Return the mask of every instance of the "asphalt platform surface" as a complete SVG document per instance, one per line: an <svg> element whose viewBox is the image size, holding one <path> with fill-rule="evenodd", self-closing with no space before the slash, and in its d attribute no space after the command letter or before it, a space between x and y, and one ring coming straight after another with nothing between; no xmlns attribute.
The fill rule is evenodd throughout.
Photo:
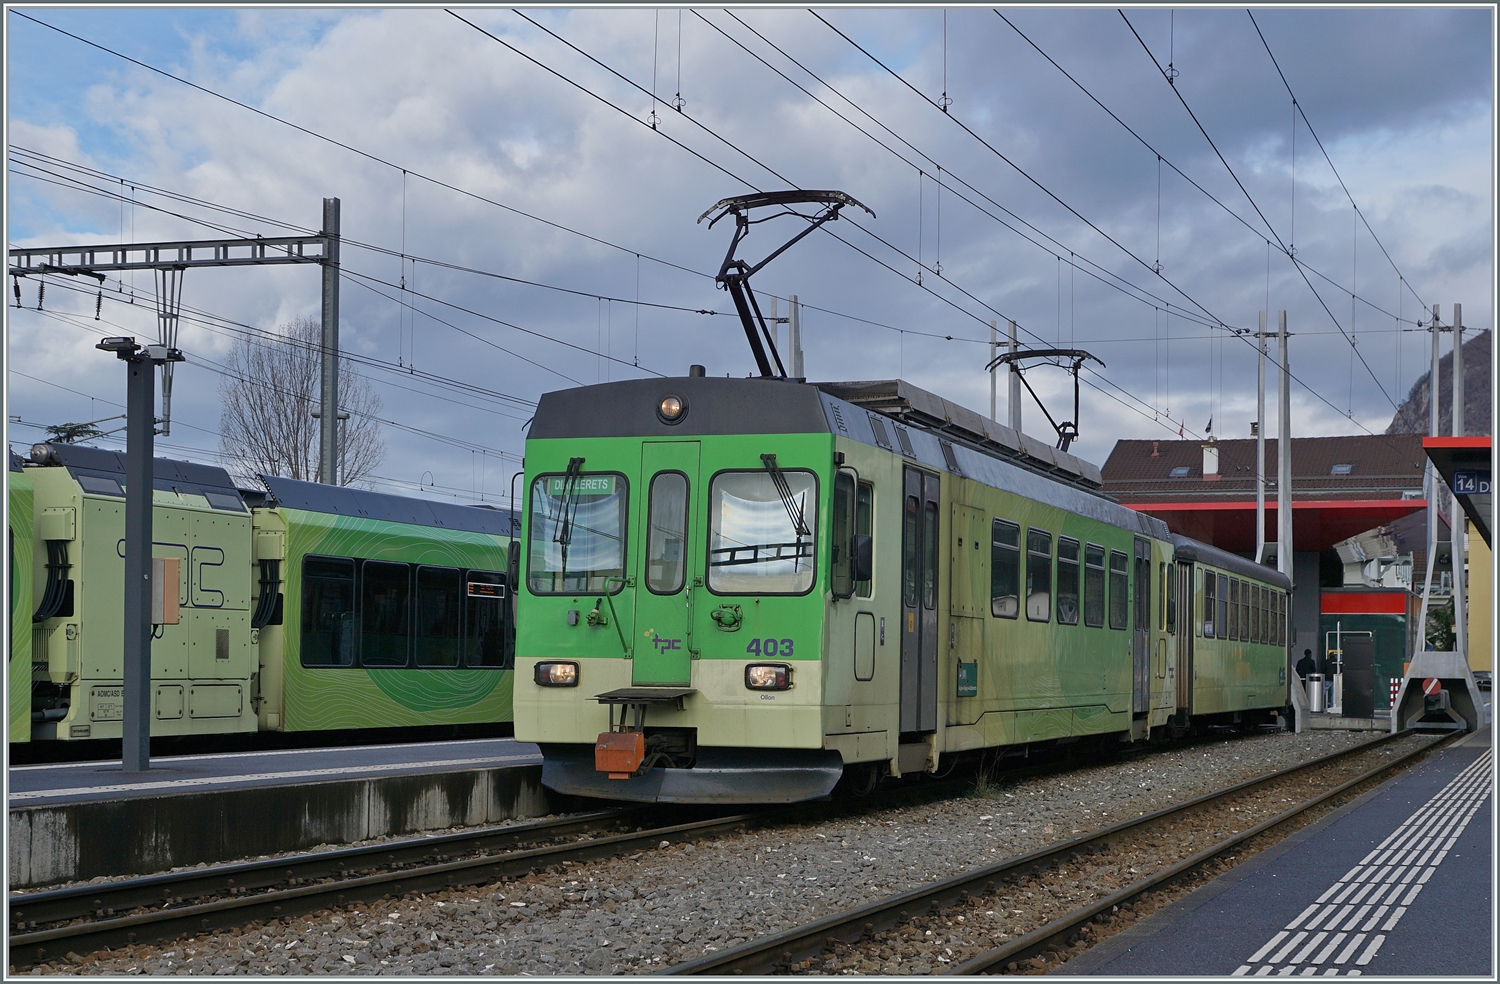
<svg viewBox="0 0 1500 984"><path fill-rule="evenodd" d="M1493 758L1489 725L1273 846L1209 884L1056 969L1059 976L1388 976L1471 976L1496 978L1493 928Z"/></svg>

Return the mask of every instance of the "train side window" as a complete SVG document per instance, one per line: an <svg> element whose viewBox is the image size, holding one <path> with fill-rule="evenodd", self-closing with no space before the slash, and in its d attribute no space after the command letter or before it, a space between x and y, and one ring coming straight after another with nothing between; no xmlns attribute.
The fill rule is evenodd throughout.
<svg viewBox="0 0 1500 984"><path fill-rule="evenodd" d="M1252 585L1248 582L1241 582L1240 591L1240 641L1249 641L1252 627L1250 598Z"/></svg>
<svg viewBox="0 0 1500 984"><path fill-rule="evenodd" d="M360 663L367 667L405 667L409 664L410 572L408 564L366 560L361 566L360 615Z"/></svg>
<svg viewBox="0 0 1500 984"><path fill-rule="evenodd" d="M455 667L459 665L462 620L461 613L461 573L458 569L418 566L416 573L416 600L414 646L415 663L419 667Z"/></svg>
<svg viewBox="0 0 1500 984"><path fill-rule="evenodd" d="M1199 626L1199 634L1211 640L1214 635L1214 575L1208 571L1203 571L1203 620Z"/></svg>
<svg viewBox="0 0 1500 984"><path fill-rule="evenodd" d="M1111 629L1123 630L1128 627L1129 606L1128 597L1128 583L1129 557L1123 551L1111 550L1110 555L1109 586L1109 620Z"/></svg>
<svg viewBox="0 0 1500 984"><path fill-rule="evenodd" d="M1164 601L1163 605L1164 613L1165 631L1170 634L1176 634L1178 617L1177 608L1179 603L1177 599L1178 589L1178 569L1175 561L1163 564L1164 590Z"/></svg>
<svg viewBox="0 0 1500 984"><path fill-rule="evenodd" d="M670 595L679 592L684 584L686 563L687 506L689 488L687 478L681 472L661 472L652 479L648 494L647 548L647 588L654 594Z"/></svg>
<svg viewBox="0 0 1500 984"><path fill-rule="evenodd" d="M1207 638L1215 637L1216 595L1216 579L1212 572L1204 571L1202 576L1203 588L1203 617L1201 629L1201 635Z"/></svg>
<svg viewBox="0 0 1500 984"><path fill-rule="evenodd" d="M1229 584L1228 638L1232 641L1239 641L1241 626L1239 615L1240 609L1239 603L1241 582L1237 579L1231 578Z"/></svg>
<svg viewBox="0 0 1500 984"><path fill-rule="evenodd" d="M504 668L511 665L506 643L507 637L505 622L507 585L505 576L493 571L469 570L465 579L464 651L466 665L471 667Z"/></svg>
<svg viewBox="0 0 1500 984"><path fill-rule="evenodd" d="M916 496L907 496L905 504L903 518L903 606L914 607L918 604L918 581L919 571L917 551L918 541L919 504Z"/></svg>
<svg viewBox="0 0 1500 984"><path fill-rule="evenodd" d="M1167 566L1164 562L1159 565L1159 631L1167 631Z"/></svg>
<svg viewBox="0 0 1500 984"><path fill-rule="evenodd" d="M855 501L855 481L849 473L841 471L835 476L831 544L831 590L834 598L849 598L853 593L853 575L851 545L854 523Z"/></svg>
<svg viewBox="0 0 1500 984"><path fill-rule="evenodd" d="M861 481L857 486L855 510L855 534L873 535L873 484ZM872 580L856 581L856 596L863 598L872 597Z"/></svg>
<svg viewBox="0 0 1500 984"><path fill-rule="evenodd" d="M1079 580L1080 575L1079 554L1080 545L1077 540L1059 536L1057 550L1057 619L1059 624L1078 625L1080 611Z"/></svg>
<svg viewBox="0 0 1500 984"><path fill-rule="evenodd" d="M301 665L308 667L353 667L355 652L355 564L353 559L305 556L302 565L300 659Z"/></svg>
<svg viewBox="0 0 1500 984"><path fill-rule="evenodd" d="M1256 643L1264 643L1266 639L1265 627L1266 623L1265 614L1265 596L1264 589L1257 584L1253 590L1254 615L1252 622L1254 630L1254 637L1252 641Z"/></svg>
<svg viewBox="0 0 1500 984"><path fill-rule="evenodd" d="M923 557L923 608L930 610L935 609L937 604L937 561L939 549L938 532L938 508L935 502L927 502L924 510Z"/></svg>
<svg viewBox="0 0 1500 984"><path fill-rule="evenodd" d="M1087 544L1085 548L1084 621L1087 626L1102 627L1105 621L1106 599L1105 548L1095 544Z"/></svg>
<svg viewBox="0 0 1500 984"><path fill-rule="evenodd" d="M1277 645L1284 645L1289 641L1288 620L1288 606L1289 596L1282 592L1277 592L1278 601L1277 626L1278 630Z"/></svg>
<svg viewBox="0 0 1500 984"><path fill-rule="evenodd" d="M1051 621L1051 578L1052 572L1051 533L1042 530L1028 529L1027 546L1026 596L1026 612L1028 620L1042 622Z"/></svg>
<svg viewBox="0 0 1500 984"><path fill-rule="evenodd" d="M997 518L992 521L991 590L991 608L993 616L1013 619L1019 616L1019 581L1020 571L1019 548L1019 525Z"/></svg>
<svg viewBox="0 0 1500 984"><path fill-rule="evenodd" d="M1227 575L1219 574L1217 578L1217 594L1218 606L1216 622L1217 632L1217 638L1223 639L1232 638L1228 625L1228 620L1230 612L1229 589L1229 580Z"/></svg>

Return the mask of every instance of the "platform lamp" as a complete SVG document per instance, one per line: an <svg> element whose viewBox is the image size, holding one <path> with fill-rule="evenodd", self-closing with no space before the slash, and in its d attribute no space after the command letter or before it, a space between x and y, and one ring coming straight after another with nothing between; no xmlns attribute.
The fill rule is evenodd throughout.
<svg viewBox="0 0 1500 984"><path fill-rule="evenodd" d="M155 407L156 368L185 360L179 349L162 345L139 345L131 335L104 338L95 348L114 353L128 368L125 482L126 490L125 520L123 670L122 772L135 773L148 771L150 758L151 604L151 573L152 569Z"/></svg>

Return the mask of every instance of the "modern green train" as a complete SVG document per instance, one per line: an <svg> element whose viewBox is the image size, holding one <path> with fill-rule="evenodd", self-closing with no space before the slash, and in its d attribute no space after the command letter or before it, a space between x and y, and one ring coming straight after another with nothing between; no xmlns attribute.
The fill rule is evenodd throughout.
<svg viewBox="0 0 1500 984"><path fill-rule="evenodd" d="M1274 571L1184 537L1100 494L1097 468L902 381L809 384L788 378L707 378L696 365L688 377L610 383L545 394L526 442L525 568L519 578L515 737L541 745L545 784L558 792L645 802L787 802L827 796L840 780L862 792L886 777L937 772L959 755L1075 741L1140 741L1205 724L1274 721L1287 705L1287 579Z"/></svg>
<svg viewBox="0 0 1500 984"><path fill-rule="evenodd" d="M513 521L510 511L447 504L262 475L267 492L240 491L222 468L158 458L155 463L153 552L161 576L176 582L153 617L151 717L153 737L504 724L511 719L513 619L508 609ZM25 467L13 456L9 473L12 576L9 733L11 742L120 738L122 725L124 455L80 446L42 444Z"/></svg>

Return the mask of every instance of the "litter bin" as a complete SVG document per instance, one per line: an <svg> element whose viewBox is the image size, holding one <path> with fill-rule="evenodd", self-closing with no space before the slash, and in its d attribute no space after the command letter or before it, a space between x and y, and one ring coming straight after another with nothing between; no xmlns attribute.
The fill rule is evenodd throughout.
<svg viewBox="0 0 1500 984"><path fill-rule="evenodd" d="M1326 712L1324 681L1324 675L1320 673L1309 673L1305 680L1306 691L1309 707L1312 712Z"/></svg>

